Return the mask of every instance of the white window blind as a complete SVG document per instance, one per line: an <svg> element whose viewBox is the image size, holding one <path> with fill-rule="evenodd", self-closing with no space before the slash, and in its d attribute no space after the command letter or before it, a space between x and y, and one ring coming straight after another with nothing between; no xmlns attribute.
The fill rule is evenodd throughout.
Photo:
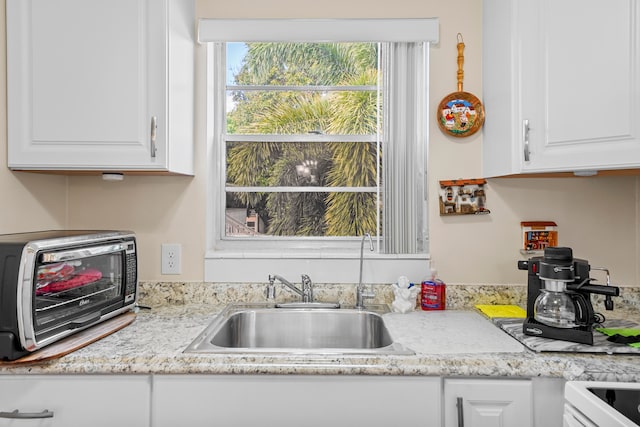
<svg viewBox="0 0 640 427"><path fill-rule="evenodd" d="M429 43L385 43L383 51L383 68L387 71L385 75L383 105L388 106L384 110L383 152L385 157L383 176L385 180L382 186L384 206L383 227L383 253L419 253L427 251L427 185L426 181L428 118L427 105L428 59Z"/></svg>

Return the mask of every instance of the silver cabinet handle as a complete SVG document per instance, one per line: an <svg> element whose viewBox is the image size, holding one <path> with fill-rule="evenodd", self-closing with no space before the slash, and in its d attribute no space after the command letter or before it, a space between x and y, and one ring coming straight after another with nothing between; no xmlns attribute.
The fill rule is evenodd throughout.
<svg viewBox="0 0 640 427"><path fill-rule="evenodd" d="M524 160L528 162L530 159L529 135L530 129L529 124L529 120L525 119L524 121L523 119L522 130L522 134L524 146Z"/></svg>
<svg viewBox="0 0 640 427"><path fill-rule="evenodd" d="M458 427L464 427L463 406L463 398L461 397L457 397L457 403L456 401L458 420Z"/></svg>
<svg viewBox="0 0 640 427"><path fill-rule="evenodd" d="M54 412L46 409L41 412L21 412L17 409L11 412L0 412L0 418L11 419L36 419L49 418L53 418Z"/></svg>
<svg viewBox="0 0 640 427"><path fill-rule="evenodd" d="M157 123L157 119L156 115L151 117L150 139L150 149L151 157L154 158L156 157L156 143Z"/></svg>

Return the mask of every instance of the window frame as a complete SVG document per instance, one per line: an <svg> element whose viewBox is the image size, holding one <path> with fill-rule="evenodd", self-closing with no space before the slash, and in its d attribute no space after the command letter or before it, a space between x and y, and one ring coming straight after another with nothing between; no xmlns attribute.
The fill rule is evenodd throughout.
<svg viewBox="0 0 640 427"><path fill-rule="evenodd" d="M216 61L222 54L220 46L210 42L220 38L219 42L250 41L256 37L261 41L304 41L304 37L310 37L310 41L328 41L317 37L313 31L321 31L325 34L332 34L336 41L379 41L389 34L394 41L406 39L426 42L425 53L427 66L429 42L437 42L438 19L342 20L286 20L258 20L252 24L246 20L200 20L199 40L206 43L207 114L206 119L208 180L207 185L207 219L205 265L205 282L230 282L265 281L269 273L275 273L294 276L303 273L310 274L314 281L326 283L356 283L358 278L356 273L362 239L358 237L314 237L304 238L270 237L256 245L256 239L220 239L224 232L224 216L218 206L225 193L225 157L218 132L226 127L222 115L214 113L223 107L227 97L218 95L226 92L226 83L219 73L225 73L224 62ZM410 254L385 254L380 251L381 241L377 241L378 251L364 253L366 260L375 258L375 262L366 262L363 281L367 283L389 283L395 281L400 274L410 277L422 277L428 269L429 252ZM260 36L252 36L242 32L240 28L257 30ZM275 34L288 26L287 36ZM428 87L428 65L425 75ZM218 35L211 32L212 27ZM247 269L248 262L252 268Z"/></svg>

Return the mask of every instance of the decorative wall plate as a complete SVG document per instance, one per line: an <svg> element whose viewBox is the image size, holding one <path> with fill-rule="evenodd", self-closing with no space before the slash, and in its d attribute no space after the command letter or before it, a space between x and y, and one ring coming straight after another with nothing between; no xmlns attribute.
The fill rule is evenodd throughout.
<svg viewBox="0 0 640 427"><path fill-rule="evenodd" d="M438 107L437 114L438 125L443 132L455 137L464 137L469 136L477 132L482 126L484 122L484 108L479 99L472 94L467 92L455 92L450 94L443 99Z"/></svg>
<svg viewBox="0 0 640 427"><path fill-rule="evenodd" d="M458 67L457 73L458 91L451 93L441 100L437 110L437 121L441 130L445 133L455 137L464 137L472 135L482 127L485 115L484 108L481 102L475 95L463 91L463 83L464 73L463 69L464 59L463 51L465 46L462 39L462 35L458 32L458 55L457 59Z"/></svg>

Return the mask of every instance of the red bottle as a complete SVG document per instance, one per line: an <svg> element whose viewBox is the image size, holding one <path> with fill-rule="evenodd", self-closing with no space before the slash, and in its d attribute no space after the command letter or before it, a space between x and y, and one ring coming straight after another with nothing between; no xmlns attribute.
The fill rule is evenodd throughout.
<svg viewBox="0 0 640 427"><path fill-rule="evenodd" d="M434 280L423 281L421 285L421 308L426 311L433 310L444 310L446 307L446 284L438 279L432 279Z"/></svg>

